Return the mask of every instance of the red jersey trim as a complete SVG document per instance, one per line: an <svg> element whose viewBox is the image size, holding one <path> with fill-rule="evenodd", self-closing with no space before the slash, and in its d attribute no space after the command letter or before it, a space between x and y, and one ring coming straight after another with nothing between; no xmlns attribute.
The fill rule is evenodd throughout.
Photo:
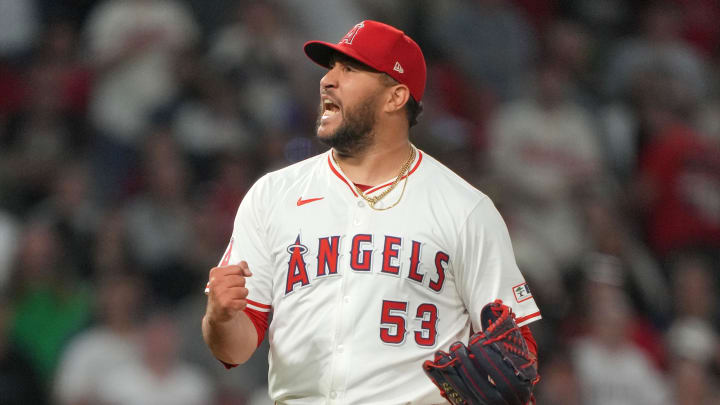
<svg viewBox="0 0 720 405"><path fill-rule="evenodd" d="M328 163L333 173L345 183L351 191L355 197L359 197L355 191L348 181L341 175L333 165L331 161L331 158L332 150L328 156Z"/></svg>
<svg viewBox="0 0 720 405"><path fill-rule="evenodd" d="M533 313L526 316L520 317L521 318L516 318L516 322L519 326L522 323L524 323L536 317L540 317L540 311Z"/></svg>
<svg viewBox="0 0 720 405"><path fill-rule="evenodd" d="M234 238L231 237L229 244L229 245L225 254L221 261L220 266L225 266L229 264L234 242Z"/></svg>
<svg viewBox="0 0 720 405"><path fill-rule="evenodd" d="M345 183L351 191L356 198L358 195L353 187L345 178L334 166L331 160L332 150L328 156L328 163L333 173ZM409 176L415 172L419 166L422 160L423 154L419 149L416 149L418 153L418 158L415 164L411 170L404 176L399 180L402 180ZM385 184L377 186L365 192L365 194L370 194L375 192L394 183L394 180Z"/></svg>
<svg viewBox="0 0 720 405"><path fill-rule="evenodd" d="M405 176L401 177L400 181L411 175L419 166L422 160L422 153L419 149L418 152L418 159L413 167ZM395 181L392 181L385 184L378 186L365 192L365 194L370 194L375 192L385 187L392 185Z"/></svg>
<svg viewBox="0 0 720 405"><path fill-rule="evenodd" d="M250 304L259 308L266 309L271 309L271 305L263 304L257 302L252 300L247 299L248 304Z"/></svg>

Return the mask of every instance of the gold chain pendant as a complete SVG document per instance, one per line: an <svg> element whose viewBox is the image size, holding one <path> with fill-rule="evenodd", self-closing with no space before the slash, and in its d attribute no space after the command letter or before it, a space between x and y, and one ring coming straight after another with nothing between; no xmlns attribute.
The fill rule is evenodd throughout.
<svg viewBox="0 0 720 405"><path fill-rule="evenodd" d="M412 146L410 158L403 165L398 175L390 186L380 194L369 198L356 184L355 188L358 193L368 204L373 210L382 211L390 209L396 206L403 197L407 183L409 175L405 174L409 172L410 166L415 159L416 154L416 150L414 146ZM376 208L375 205L395 188L404 175L406 175L403 184L400 196L392 205L384 208ZM336 165L340 168L340 165L335 158L333 153L331 151L331 155Z"/></svg>
<svg viewBox="0 0 720 405"><path fill-rule="evenodd" d="M401 200L405 190L409 176L405 176L401 193L397 201L396 201L390 206L383 208L376 208L375 205L392 191L407 172L409 172L410 166L415 158L415 149L413 146L409 159L405 162L398 175L391 185L379 195L372 197L368 197L359 187L355 186L356 189L359 194L368 204L373 210L382 211L395 207Z"/></svg>

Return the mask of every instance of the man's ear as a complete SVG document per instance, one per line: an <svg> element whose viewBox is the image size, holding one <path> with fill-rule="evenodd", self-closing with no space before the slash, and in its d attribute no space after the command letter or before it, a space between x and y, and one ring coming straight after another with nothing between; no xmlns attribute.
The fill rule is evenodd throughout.
<svg viewBox="0 0 720 405"><path fill-rule="evenodd" d="M402 109L408 101L410 97L410 93L408 87L403 84L398 84L388 88L388 91L386 101L384 108L385 111L390 113L395 112Z"/></svg>

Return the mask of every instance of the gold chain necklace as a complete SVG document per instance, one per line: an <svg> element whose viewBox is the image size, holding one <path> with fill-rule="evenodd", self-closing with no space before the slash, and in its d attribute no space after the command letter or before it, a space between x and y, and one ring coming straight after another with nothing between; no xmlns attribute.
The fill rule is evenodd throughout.
<svg viewBox="0 0 720 405"><path fill-rule="evenodd" d="M416 152L414 147L412 147L410 157L403 165L398 175L390 186L380 194L369 198L356 184L355 188L358 193L368 204L373 209L379 211L387 210L396 206L403 197L409 175L406 175L404 181L400 196L392 205L384 208L376 208L375 205L377 203L392 191L403 177L409 170L412 163L414 161ZM332 153L331 153L333 160L338 167L341 167Z"/></svg>

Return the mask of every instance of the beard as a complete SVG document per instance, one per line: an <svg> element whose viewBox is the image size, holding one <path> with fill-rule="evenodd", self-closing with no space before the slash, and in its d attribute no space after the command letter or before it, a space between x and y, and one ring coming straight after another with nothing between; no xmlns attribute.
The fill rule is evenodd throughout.
<svg viewBox="0 0 720 405"><path fill-rule="evenodd" d="M342 123L335 131L327 136L318 138L324 144L333 148L341 154L346 155L352 155L362 151L369 147L372 143L374 138L374 134L373 130L376 122L375 111L375 106L376 96L370 96L355 108L351 109L342 110ZM316 133L320 126L323 108L321 103L316 124Z"/></svg>

